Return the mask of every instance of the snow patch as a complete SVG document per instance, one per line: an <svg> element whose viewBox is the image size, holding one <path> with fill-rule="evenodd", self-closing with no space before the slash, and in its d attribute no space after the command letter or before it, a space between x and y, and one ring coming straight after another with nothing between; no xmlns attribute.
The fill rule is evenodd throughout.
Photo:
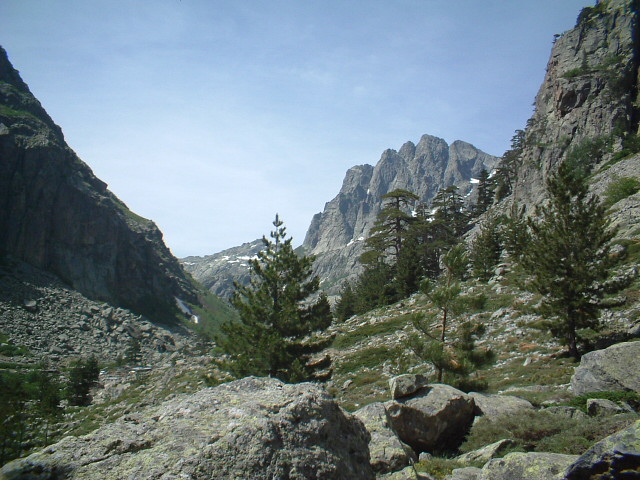
<svg viewBox="0 0 640 480"><path fill-rule="evenodd" d="M479 184L480 182L480 180L475 178L471 178L470 181L471 184Z"/></svg>

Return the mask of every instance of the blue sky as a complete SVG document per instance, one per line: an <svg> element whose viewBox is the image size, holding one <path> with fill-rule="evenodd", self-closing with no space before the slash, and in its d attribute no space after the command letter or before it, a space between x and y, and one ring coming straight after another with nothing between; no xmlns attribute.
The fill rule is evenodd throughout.
<svg viewBox="0 0 640 480"><path fill-rule="evenodd" d="M533 99L542 82L554 35L572 28L581 8L595 3L586 0L255 0L0 0L0 42L27 84L65 134L67 142L132 210L155 221L164 233L166 243L178 257L209 254L259 238L270 231L276 211L281 215L296 245L300 244L313 215L338 193L346 169L357 164L375 164L386 147L397 149L408 140L417 142L423 133L440 136L450 143L460 138L493 155L501 155L509 146L512 135L531 116Z"/></svg>

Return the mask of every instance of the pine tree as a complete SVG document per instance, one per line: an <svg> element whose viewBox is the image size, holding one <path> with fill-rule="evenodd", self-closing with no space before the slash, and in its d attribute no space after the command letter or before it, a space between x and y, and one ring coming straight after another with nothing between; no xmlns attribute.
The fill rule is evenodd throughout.
<svg viewBox="0 0 640 480"><path fill-rule="evenodd" d="M479 174L478 193L476 204L473 209L473 215L476 217L481 215L488 210L488 208L492 205L494 197L494 190L493 183L489 177L487 170L483 168Z"/></svg>
<svg viewBox="0 0 640 480"><path fill-rule="evenodd" d="M442 383L444 371L450 369L451 359L450 354L447 348L447 337L449 325L452 319L464 311L466 305L461 294L460 281L467 269L468 261L463 245L459 245L448 252L443 259L445 269L437 282L428 280L424 282L421 288L436 309L433 313L425 317L415 317L414 326L422 335L413 337L410 341L410 346L419 357L433 364L436 370L437 381ZM431 332L431 324L437 320L440 324L440 330L438 334Z"/></svg>
<svg viewBox="0 0 640 480"><path fill-rule="evenodd" d="M218 344L229 357L221 364L236 376L257 375L276 377L284 381L322 380L327 378L327 362L311 365L311 357L327 346L331 339L318 340L313 334L327 328L332 320L329 303L325 295L319 293L319 278L312 275L313 257L296 255L292 245L292 238L286 238L286 230L277 214L269 240L263 236L264 248L258 254L258 258L250 260L251 279L249 285L234 284L236 289L231 300L240 317L239 321L222 324L222 334L217 339Z"/></svg>
<svg viewBox="0 0 640 480"><path fill-rule="evenodd" d="M531 241L523 256L522 264L532 275L531 288L543 296L542 311L554 319L551 330L554 335L567 345L571 356L579 358L580 329L597 328L600 306L599 302L605 293L601 283L607 278L612 264L609 254L609 243L614 234L605 215L605 209L595 195L589 195L585 169L575 167L572 162L564 162L548 182L549 203L536 209L538 220L530 219L528 225L531 231Z"/></svg>
<svg viewBox="0 0 640 480"><path fill-rule="evenodd" d="M431 204L435 211L433 215L432 228L438 229L438 236L437 240L445 245L450 246L454 245L458 242L461 235L465 232L468 222L468 216L464 209L464 202L455 184L444 189L439 190Z"/></svg>
<svg viewBox="0 0 640 480"><path fill-rule="evenodd" d="M401 251L404 237L409 225L413 222L413 216L406 210L409 204L416 201L419 197L413 193L402 189L397 189L382 196L386 202L382 209L377 216L375 223L370 232L370 236L366 241L366 245L379 255L385 256L390 255L394 264Z"/></svg>
<svg viewBox="0 0 640 480"><path fill-rule="evenodd" d="M498 230L499 222L497 218L493 217L488 219L480 228L480 231L471 244L470 253L470 261L474 276L479 279L485 281L489 280L493 274L495 266L497 265L501 254L501 245L500 234Z"/></svg>
<svg viewBox="0 0 640 480"><path fill-rule="evenodd" d="M335 309L335 316L338 321L343 321L356 314L356 295L350 283L345 281L340 293L340 298L336 304Z"/></svg>

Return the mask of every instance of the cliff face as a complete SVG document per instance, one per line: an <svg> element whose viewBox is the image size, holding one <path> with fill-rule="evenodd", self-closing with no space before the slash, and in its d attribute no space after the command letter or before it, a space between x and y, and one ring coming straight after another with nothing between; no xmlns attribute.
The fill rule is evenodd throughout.
<svg viewBox="0 0 640 480"><path fill-rule="evenodd" d="M307 232L303 245L305 253L316 255L315 268L323 282L323 287L331 293L336 293L343 279L354 279L361 269L358 259L363 250L363 243L382 206L382 195L399 188L414 192L420 197L420 201L426 203L431 201L439 189L456 184L464 196L472 190L470 179L478 176L483 167L490 172L497 163L498 159L479 150L469 143L456 141L449 145L442 139L424 134L417 145L407 141L398 151L390 149L384 152L375 167L368 165L355 166L348 170L341 189L337 196L325 205L324 211L315 215Z"/></svg>
<svg viewBox="0 0 640 480"><path fill-rule="evenodd" d="M61 129L53 122L8 60L6 52L0 48L0 251L57 275L75 289L92 298L110 302L156 318L168 305L174 305L174 296L195 302L195 293L179 264L164 244L161 233L154 223L136 215L108 190L106 184L97 178L66 144Z"/></svg>
<svg viewBox="0 0 640 480"><path fill-rule="evenodd" d="M528 125L514 195L516 201L530 205L538 203L544 196L546 179L571 151L584 146L587 141L601 141L607 144L607 150L619 150L622 145L622 134L626 132L637 133L640 119L638 107L638 69L639 61L638 12L640 4L637 0L603 0L595 6L583 9L574 28L559 36L553 47L543 83L536 97L535 112ZM605 150L599 161L607 161L612 154Z"/></svg>

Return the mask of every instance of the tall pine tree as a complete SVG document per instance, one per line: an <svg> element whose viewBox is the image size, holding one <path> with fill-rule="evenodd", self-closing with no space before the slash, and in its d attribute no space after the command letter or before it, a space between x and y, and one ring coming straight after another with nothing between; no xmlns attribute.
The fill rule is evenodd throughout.
<svg viewBox="0 0 640 480"><path fill-rule="evenodd" d="M531 219L527 222L531 232L531 241L522 258L523 265L532 275L531 287L543 296L542 311L554 320L551 327L552 333L568 346L570 355L577 359L580 355L578 347L581 329L597 328L601 300L604 294L602 283L607 277L612 264L609 254L609 243L614 234L605 216L605 209L595 195L589 195L586 174L584 168L578 168L571 162L564 162L548 182L549 203L536 209L537 219Z"/></svg>
<svg viewBox="0 0 640 480"><path fill-rule="evenodd" d="M231 302L238 312L241 320L225 324L221 327L223 332L217 339L218 344L228 356L222 365L236 376L256 375L276 377L284 381L324 380L328 377L327 362L311 363L311 357L327 346L331 339L315 339L313 334L325 329L330 325L332 318L328 301L324 294L318 294L319 278L312 275L313 257L304 256L300 257L294 251L291 238L286 238L286 230L277 214L269 240L263 236L264 249L258 253L258 258L250 260L251 277L249 285L236 284Z"/></svg>

